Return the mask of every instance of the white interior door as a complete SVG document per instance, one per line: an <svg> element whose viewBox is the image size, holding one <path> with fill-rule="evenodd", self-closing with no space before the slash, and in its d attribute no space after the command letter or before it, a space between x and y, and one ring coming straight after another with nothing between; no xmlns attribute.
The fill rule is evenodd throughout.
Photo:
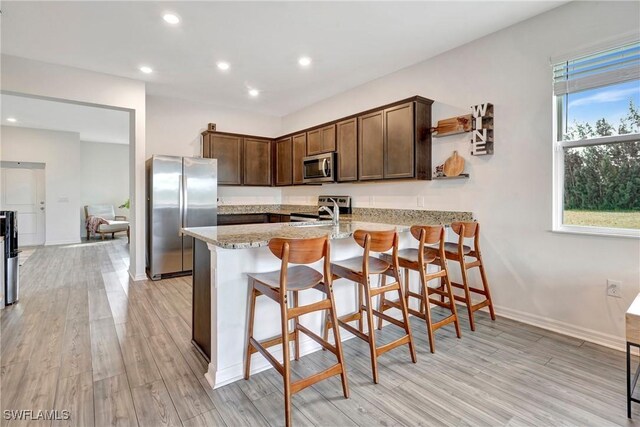
<svg viewBox="0 0 640 427"><path fill-rule="evenodd" d="M18 212L18 218L19 246L28 246L43 245L45 241L45 194L44 189L45 181L44 168L2 167L2 195L0 199L1 210L12 210Z"/></svg>

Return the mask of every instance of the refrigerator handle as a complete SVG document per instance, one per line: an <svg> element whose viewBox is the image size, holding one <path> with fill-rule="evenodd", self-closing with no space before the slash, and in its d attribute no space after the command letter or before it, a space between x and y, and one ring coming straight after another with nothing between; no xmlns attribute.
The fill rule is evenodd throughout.
<svg viewBox="0 0 640 427"><path fill-rule="evenodd" d="M184 191L183 180L183 176L182 173L179 177L179 214L178 235L181 236L180 230L184 225L184 220L183 216L184 210Z"/></svg>
<svg viewBox="0 0 640 427"><path fill-rule="evenodd" d="M188 177L185 175L183 178L182 186L183 198L183 210L182 215L183 227L188 227L188 219L187 221L188 213Z"/></svg>

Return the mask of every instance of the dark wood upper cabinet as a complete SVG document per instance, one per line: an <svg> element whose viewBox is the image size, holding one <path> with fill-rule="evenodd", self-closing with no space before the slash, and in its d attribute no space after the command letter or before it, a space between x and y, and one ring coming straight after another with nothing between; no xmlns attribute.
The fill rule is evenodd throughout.
<svg viewBox="0 0 640 427"><path fill-rule="evenodd" d="M316 129L311 131L307 132L307 155L311 156L322 153L322 138L321 129Z"/></svg>
<svg viewBox="0 0 640 427"><path fill-rule="evenodd" d="M203 157L218 159L218 185L286 186L303 184L303 157L337 151L337 181L342 182L393 179L411 179L430 180L432 175L431 107L434 101L416 96L359 113L274 140L256 136L219 132L211 128L203 133Z"/></svg>
<svg viewBox="0 0 640 427"><path fill-rule="evenodd" d="M415 142L414 133L415 129L414 122L414 103L410 102L390 108L384 110L384 179L403 178L413 178L415 173Z"/></svg>
<svg viewBox="0 0 640 427"><path fill-rule="evenodd" d="M324 153L336 151L336 127L335 123L330 125L307 132L307 153L309 156Z"/></svg>
<svg viewBox="0 0 640 427"><path fill-rule="evenodd" d="M242 161L242 137L238 136L212 133L205 133L203 136L203 157L214 158L218 160L218 185L241 185L243 168Z"/></svg>
<svg viewBox="0 0 640 427"><path fill-rule="evenodd" d="M276 163L275 172L275 185L278 186L292 185L292 138L290 137L280 139L275 142L275 159Z"/></svg>
<svg viewBox="0 0 640 427"><path fill-rule="evenodd" d="M337 164L337 180L340 182L355 181L358 179L358 139L357 126L358 122L356 118L352 118L344 121L338 122L336 126Z"/></svg>
<svg viewBox="0 0 640 427"><path fill-rule="evenodd" d="M292 153L292 158L293 184L303 184L303 159L306 155L307 149L307 133L302 133L292 137L293 141Z"/></svg>
<svg viewBox="0 0 640 427"><path fill-rule="evenodd" d="M244 185L257 186L271 186L272 169L271 166L271 140L245 137L244 140L244 177L243 181Z"/></svg>
<svg viewBox="0 0 640 427"><path fill-rule="evenodd" d="M336 151L336 125L332 124L321 129L323 153Z"/></svg>
<svg viewBox="0 0 640 427"><path fill-rule="evenodd" d="M358 127L359 131L358 138L358 148L359 152L358 159L358 174L359 180L375 180L384 178L384 110L380 110L363 115L358 118Z"/></svg>

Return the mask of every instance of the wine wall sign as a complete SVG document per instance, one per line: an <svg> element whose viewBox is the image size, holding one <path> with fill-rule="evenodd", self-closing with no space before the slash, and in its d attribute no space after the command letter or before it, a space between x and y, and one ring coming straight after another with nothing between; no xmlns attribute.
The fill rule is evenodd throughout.
<svg viewBox="0 0 640 427"><path fill-rule="evenodd" d="M473 121L472 119L471 154L472 155L476 156L494 154L494 142L493 127L494 111L493 104L489 103L484 103L482 104L471 106Z"/></svg>

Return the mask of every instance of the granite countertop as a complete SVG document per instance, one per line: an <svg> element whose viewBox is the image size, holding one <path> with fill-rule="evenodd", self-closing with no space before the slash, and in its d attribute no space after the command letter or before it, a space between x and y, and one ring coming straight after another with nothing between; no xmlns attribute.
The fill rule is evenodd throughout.
<svg viewBox="0 0 640 427"><path fill-rule="evenodd" d="M272 214L289 215L292 213L317 213L318 207L314 205L288 205L273 204L269 205L218 205L218 215L230 215L253 214Z"/></svg>
<svg viewBox="0 0 640 427"><path fill-rule="evenodd" d="M387 224L376 222L367 222L345 219L341 220L339 225L335 227L331 223L320 226L304 227L313 222L305 223L285 223L255 224L235 226L185 228L181 231L187 235L225 249L243 249L267 246L270 239L275 237L290 238L312 238L328 235L330 239L340 239L352 237L354 231L359 229L376 230L386 230L395 229L399 232L407 231L410 227L406 225Z"/></svg>
<svg viewBox="0 0 640 427"><path fill-rule="evenodd" d="M448 225L452 222L457 221L473 221L473 216L472 212L399 209L369 208L359 208L355 207L352 211L351 215L342 214L340 218L366 222L395 224L402 225L438 225L436 224ZM318 213L318 207L314 205L222 205L218 207L218 214L222 215L268 213L287 215L294 213Z"/></svg>

